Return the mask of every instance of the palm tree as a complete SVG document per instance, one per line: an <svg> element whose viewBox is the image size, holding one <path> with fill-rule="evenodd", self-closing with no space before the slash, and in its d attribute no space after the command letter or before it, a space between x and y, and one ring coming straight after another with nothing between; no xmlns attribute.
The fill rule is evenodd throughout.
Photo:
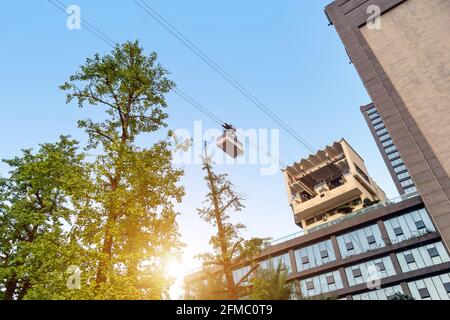
<svg viewBox="0 0 450 320"><path fill-rule="evenodd" d="M400 292L398 292L394 294L389 300L414 300L414 298L409 296L410 295L406 295Z"/></svg>
<svg viewBox="0 0 450 320"><path fill-rule="evenodd" d="M267 268L258 268L250 281L251 287L249 299L254 300L288 300L292 297L294 290L294 286L292 282L287 282L288 273L285 267L280 262L276 268L272 265Z"/></svg>
<svg viewBox="0 0 450 320"><path fill-rule="evenodd" d="M205 276L204 280L197 283L195 287L191 289L190 296L185 298L192 300L227 300L228 298L227 296L226 285L222 275L216 272L210 272L205 270L204 272Z"/></svg>

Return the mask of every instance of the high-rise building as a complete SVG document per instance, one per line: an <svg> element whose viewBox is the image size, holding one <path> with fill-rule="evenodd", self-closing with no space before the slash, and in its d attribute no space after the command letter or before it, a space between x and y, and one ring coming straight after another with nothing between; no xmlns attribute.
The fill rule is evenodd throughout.
<svg viewBox="0 0 450 320"><path fill-rule="evenodd" d="M449 26L450 10L450 0L372 0L368 1L350 0L337 0L326 7L325 11L330 21L335 27L374 104L406 167L448 249L450 245L450 155L450 107L450 30Z"/></svg>
<svg viewBox="0 0 450 320"><path fill-rule="evenodd" d="M417 192L417 189L407 168L391 136L388 131L380 114L373 103L361 107L361 111L368 125L387 167L400 194L411 193Z"/></svg>
<svg viewBox="0 0 450 320"><path fill-rule="evenodd" d="M288 280L294 284L293 300L299 297L307 298L322 295L344 300L378 300L389 299L400 292L418 300L425 299L450 300L450 257L420 195L412 191L395 199L386 200L384 194L371 179L363 160L344 139L290 166L284 172L289 202L293 210L295 222L304 229L298 233L274 241L253 260L243 262L232 271L235 283L247 284L250 278L244 278L258 268L276 267L281 263L288 275ZM185 295L186 299L195 298L199 288L203 287L208 280L205 272L200 270L185 276ZM217 268L209 272L222 272ZM246 299L245 290L242 299Z"/></svg>

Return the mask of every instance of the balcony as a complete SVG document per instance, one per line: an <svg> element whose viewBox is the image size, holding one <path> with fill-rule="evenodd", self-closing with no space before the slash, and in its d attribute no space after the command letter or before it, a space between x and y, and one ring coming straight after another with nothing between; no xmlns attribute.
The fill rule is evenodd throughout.
<svg viewBox="0 0 450 320"><path fill-rule="evenodd" d="M293 202L293 208L296 216L296 220L302 220L327 211L356 199L364 193L362 184L350 174L345 174L338 184L336 180L332 183L325 183L315 188L319 191L317 196L306 199L295 198Z"/></svg>

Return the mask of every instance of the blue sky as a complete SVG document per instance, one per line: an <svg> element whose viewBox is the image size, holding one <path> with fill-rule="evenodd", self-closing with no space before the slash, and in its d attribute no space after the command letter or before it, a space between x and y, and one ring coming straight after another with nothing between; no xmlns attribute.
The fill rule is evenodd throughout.
<svg viewBox="0 0 450 320"><path fill-rule="evenodd" d="M370 100L333 27L329 27L323 9L331 0L296 0L206 1L147 0L153 7L248 89L313 146L320 148L344 136L365 160L370 173L391 198L398 195L359 109L359 105L368 104ZM82 142L86 141L86 134L76 127L76 120L100 114L92 109L79 109L73 105L65 105L65 95L57 89L86 59L96 53L105 53L111 48L84 29L71 31L66 28L66 17L45 0L33 1L10 1L2 4L0 19L2 38L0 57L0 96L1 120L0 159L9 158L19 154L21 148L36 147L39 143L55 141L60 134L69 134ZM157 51L161 64L167 68L178 87L222 118L240 128L276 129L277 125L214 72L138 7L132 0L96 1L75 0L64 3L80 5L82 16L118 42L138 39L147 52ZM237 218L248 226L247 236L269 236L275 238L299 231L287 202L282 175L260 176L260 166L253 165L217 166L218 171L227 172L239 191L247 195L246 208ZM201 206L206 190L200 165L185 165L186 174L182 181L187 193L183 203L178 207L180 230L187 245L183 269L195 265L192 256L208 249L208 240L212 230L197 215L195 209ZM194 121L203 121L204 128L217 128L216 124L172 93L168 97L171 128L184 128L192 130ZM308 151L284 131L280 131L280 158L287 164L309 155ZM139 140L144 145L152 141L151 136ZM7 167L1 164L0 174L6 175Z"/></svg>

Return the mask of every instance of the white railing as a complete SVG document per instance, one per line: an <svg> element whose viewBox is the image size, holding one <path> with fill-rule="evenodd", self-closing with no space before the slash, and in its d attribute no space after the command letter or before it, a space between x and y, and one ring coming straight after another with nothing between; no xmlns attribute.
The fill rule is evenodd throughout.
<svg viewBox="0 0 450 320"><path fill-rule="evenodd" d="M270 246L276 245L285 242L302 236L308 233L312 233L342 222L355 217L356 216L364 215L377 209L387 207L404 201L418 196L420 194L417 192L413 192L415 193L406 194L399 197L387 200L373 205L365 208L363 208L331 221L310 229L306 232L302 230L302 231L293 234L277 239L270 241Z"/></svg>
<svg viewBox="0 0 450 320"><path fill-rule="evenodd" d="M420 194L417 192L413 192L415 193L406 194L399 197L380 202L365 208L362 208L346 215L329 222L313 228L309 229L308 233L316 232L317 231L328 227L332 225L338 224L349 219L371 212L377 209L387 207L404 201L411 198L417 197Z"/></svg>

